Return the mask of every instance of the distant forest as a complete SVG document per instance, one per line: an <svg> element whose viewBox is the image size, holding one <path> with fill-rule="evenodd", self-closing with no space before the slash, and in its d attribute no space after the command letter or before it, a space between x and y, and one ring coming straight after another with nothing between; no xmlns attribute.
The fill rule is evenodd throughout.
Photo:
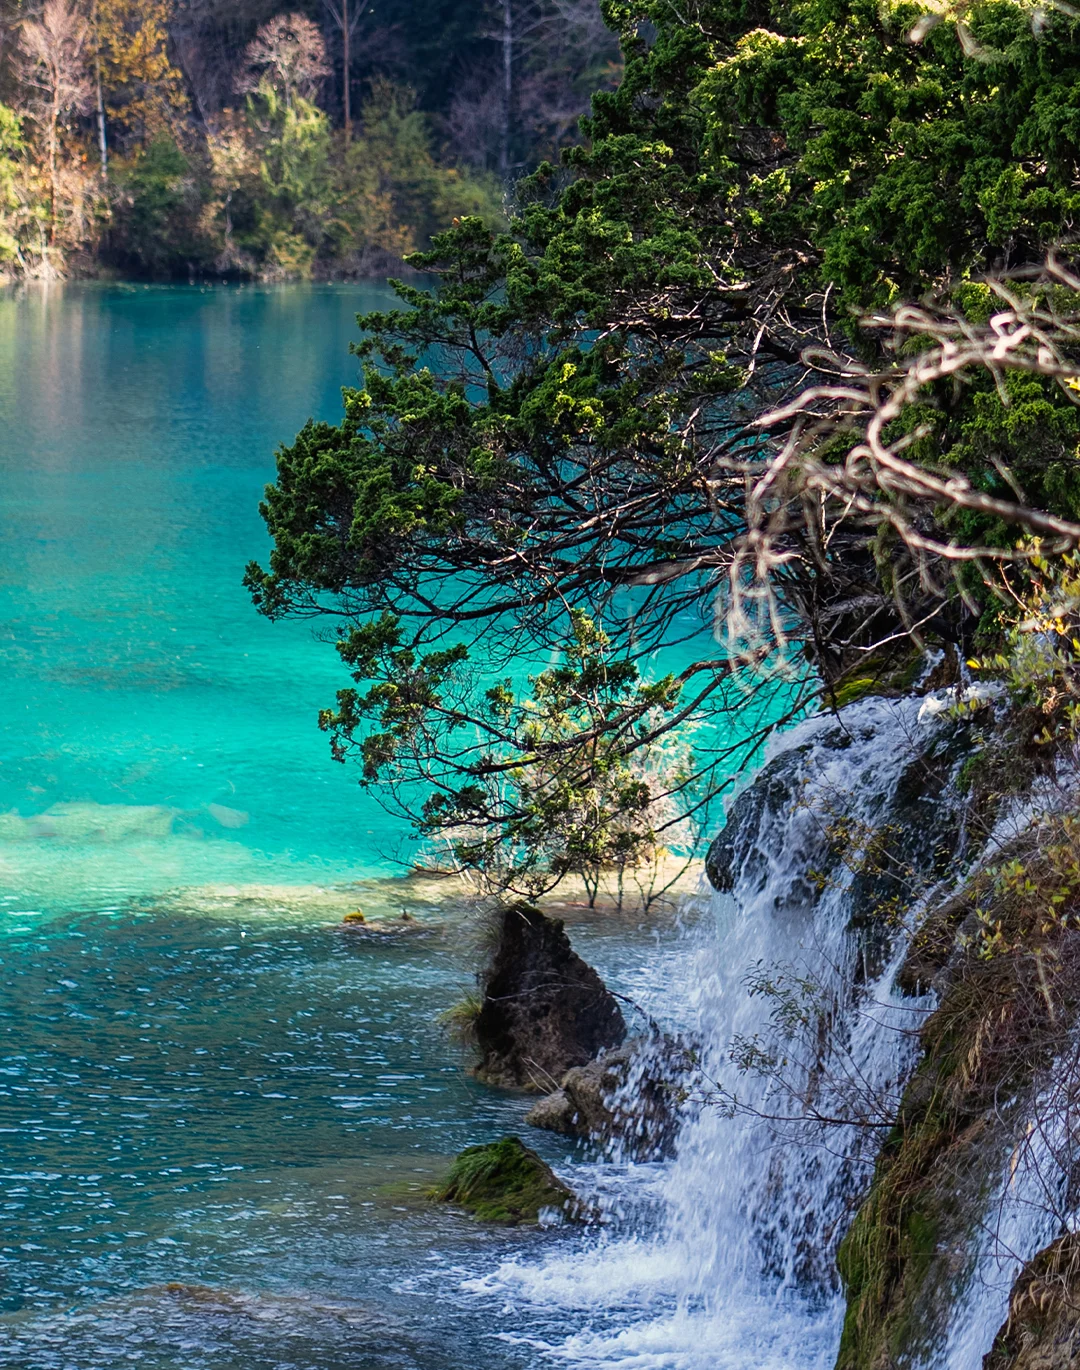
<svg viewBox="0 0 1080 1370"><path fill-rule="evenodd" d="M497 227L512 182L578 138L578 124L593 92L618 83L620 50L593 0L295 0L285 8L271 0L0 0L0 273L24 277L110 273L153 278L250 278L267 280L374 274L389 268L462 215L477 215Z"/></svg>

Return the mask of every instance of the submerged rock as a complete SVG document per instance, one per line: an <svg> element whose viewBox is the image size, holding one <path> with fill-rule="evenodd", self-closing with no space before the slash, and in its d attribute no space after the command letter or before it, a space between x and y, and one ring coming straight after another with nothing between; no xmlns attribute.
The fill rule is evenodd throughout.
<svg viewBox="0 0 1080 1370"><path fill-rule="evenodd" d="M984 1370L1068 1370L1080 1364L1080 1235L1068 1234L1051 1244L1026 1265L1013 1286L1008 1319L998 1333L991 1350L983 1360Z"/></svg>
<svg viewBox="0 0 1080 1370"><path fill-rule="evenodd" d="M351 939L374 941L381 941L388 937L399 937L406 934L426 935L441 930L443 924L433 921L421 921L404 910L398 917L368 918L361 910L345 915L338 927L349 934Z"/></svg>
<svg viewBox="0 0 1080 1370"><path fill-rule="evenodd" d="M587 1065L572 1068L563 1076L559 1089L538 1102L524 1119L531 1126L618 1147L635 1160L657 1159L673 1154L679 1119L679 1105L685 1094L687 1076L692 1067L692 1055L672 1039L636 1038L617 1048L603 1052Z"/></svg>
<svg viewBox="0 0 1080 1370"><path fill-rule="evenodd" d="M617 1002L595 971L573 951L561 921L549 918L531 904L515 903L498 912L497 944L483 982L482 1004L472 1027L482 1056L475 1072L478 1078L493 1084L547 1091L560 1082L569 1069L586 1064L602 1050L620 1044L626 1036L626 1025Z"/></svg>
<svg viewBox="0 0 1080 1370"><path fill-rule="evenodd" d="M457 1156L444 1183L433 1195L438 1201L455 1204L473 1213L479 1220L507 1225L538 1222L546 1213L565 1220L584 1220L588 1215L587 1209L570 1189L558 1179L543 1159L513 1135L493 1143L467 1148Z"/></svg>

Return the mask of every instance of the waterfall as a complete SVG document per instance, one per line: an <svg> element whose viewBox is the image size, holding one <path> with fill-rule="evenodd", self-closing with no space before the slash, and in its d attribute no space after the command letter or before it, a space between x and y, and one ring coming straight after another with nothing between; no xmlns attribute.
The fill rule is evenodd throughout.
<svg viewBox="0 0 1080 1370"><path fill-rule="evenodd" d="M598 1192L622 1216L590 1243L562 1246L545 1261L514 1259L468 1287L534 1310L531 1327L543 1323L539 1310L556 1306L580 1311L580 1331L562 1340L535 1336L532 1343L558 1362L674 1370L827 1370L834 1362L844 1311L834 1262L838 1243L868 1183L880 1129L801 1123L785 1084L820 1116L885 1118L917 1049L915 1033L930 1003L896 994L891 985L904 950L899 929L882 936L857 926L856 905L869 896L865 871L836 860L829 827L885 835L893 854L923 860L946 802L922 805L910 794L912 773L948 726L919 700L871 698L805 722L774 740L756 779L730 808L724 855L730 891L711 897L711 916L686 936L676 965L662 964L650 1010L662 1021L676 1023L700 1044L700 1075L681 1130L677 1155L669 1164L597 1168ZM733 1058L732 1043L741 1043L741 1059L775 1060L776 1071L746 1072ZM824 1020L830 1047L819 1046L814 1028ZM801 1015L794 987L810 1000L813 1011Z"/></svg>

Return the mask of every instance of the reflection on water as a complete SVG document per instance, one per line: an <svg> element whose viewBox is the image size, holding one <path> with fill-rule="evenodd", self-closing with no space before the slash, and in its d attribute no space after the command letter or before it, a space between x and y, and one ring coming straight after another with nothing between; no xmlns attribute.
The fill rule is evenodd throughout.
<svg viewBox="0 0 1080 1370"><path fill-rule="evenodd" d="M315 881L357 873L396 853L403 835L367 800L345 769L331 765L314 717L343 681L332 651L301 624L271 625L255 615L240 582L245 562L265 554L266 540L256 507L279 441L288 440L310 414L332 418L340 411L340 385L356 381L356 363L347 353L357 311L386 304L386 288L364 285L313 289L69 287L0 293L0 531L0 807L24 819L45 815L35 829L7 820L0 824L0 875L33 899L64 905L65 886L80 897L134 894L217 879ZM64 846L61 862L48 843Z"/></svg>

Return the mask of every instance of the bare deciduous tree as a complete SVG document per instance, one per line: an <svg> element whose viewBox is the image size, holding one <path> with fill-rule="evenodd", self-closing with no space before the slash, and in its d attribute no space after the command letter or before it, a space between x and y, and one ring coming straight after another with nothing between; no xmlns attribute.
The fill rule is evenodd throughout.
<svg viewBox="0 0 1080 1370"><path fill-rule="evenodd" d="M459 161L482 167L499 164L504 124L504 107L499 88L493 84L490 71L478 66L470 69L457 81L446 118L445 124L451 145Z"/></svg>
<svg viewBox="0 0 1080 1370"><path fill-rule="evenodd" d="M50 209L49 244L55 241L58 211L58 179L57 164L61 124L69 115L86 111L91 104L92 90L86 67L89 31L88 23L71 0L46 0L40 21L26 21L21 27L19 43L19 75L31 93L30 113L42 132L48 170Z"/></svg>
<svg viewBox="0 0 1080 1370"><path fill-rule="evenodd" d="M484 36L493 47L486 57L480 57L464 67L448 111L446 127L458 158L476 165L492 165L506 178L540 149L544 156L555 156L588 108L592 92L608 85L618 68L619 48L614 34L606 26L597 0L501 0L493 7Z"/></svg>
<svg viewBox="0 0 1080 1370"><path fill-rule="evenodd" d="M605 23L597 0L545 0L540 19L524 61L524 69L518 84L517 108L522 128L532 142L552 156L574 138L579 120L587 112L593 92L616 85L621 69L619 49L613 33Z"/></svg>
<svg viewBox="0 0 1080 1370"><path fill-rule="evenodd" d="M726 455L715 471L717 481L746 480L746 534L728 568L728 616L733 641L750 642L764 630L783 638L785 618L781 581L801 562L824 559L845 536L856 534L864 544L885 533L905 564L892 583L905 625L918 636L919 618L912 605L940 603L947 586L941 570L973 563L983 568L1028 557L1037 538L1043 555L1080 546L1080 526L1028 501L1013 471L995 463L1012 498L989 495L959 469L929 460L919 446L932 432L926 420L916 421L919 405L934 407L934 392L943 385L958 390L989 374L1006 409L1011 403L1006 381L1011 373L1045 378L1070 402L1080 405L1080 276L1052 255L1043 265L983 283L998 307L982 323L946 302L903 305L894 312L863 319L863 327L884 336L893 364L872 371L825 340L802 353L807 372L791 401L769 411L750 426L772 443L767 455L747 448L748 460ZM949 534L949 519L955 510L992 518L1017 531L1013 545L988 545ZM965 581L956 577L960 593L966 596Z"/></svg>
<svg viewBox="0 0 1080 1370"><path fill-rule="evenodd" d="M327 60L324 40L317 26L305 16L296 13L277 16L261 27L245 51L243 72L236 85L237 92L254 91L266 76L282 94L287 107L291 108L294 98L313 99L322 81L331 74Z"/></svg>
<svg viewBox="0 0 1080 1370"><path fill-rule="evenodd" d="M362 31L367 28L367 17L362 0L323 0L331 22L341 38L341 72L343 124L346 140L352 136L352 106L351 91L353 63L358 40Z"/></svg>

